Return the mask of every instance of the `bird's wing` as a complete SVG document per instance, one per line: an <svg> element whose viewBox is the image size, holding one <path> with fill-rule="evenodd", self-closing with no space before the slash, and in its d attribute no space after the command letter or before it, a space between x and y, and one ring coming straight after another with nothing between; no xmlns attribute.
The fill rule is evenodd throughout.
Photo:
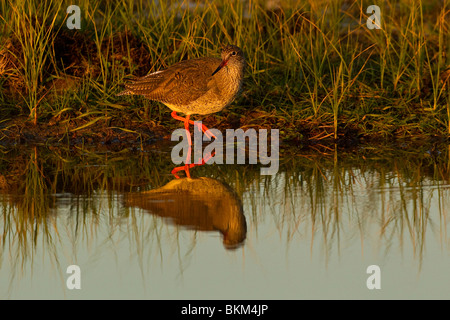
<svg viewBox="0 0 450 320"><path fill-rule="evenodd" d="M209 90L213 72L221 62L221 59L211 58L198 58L200 59L185 60L173 65L165 70L158 71L137 79L126 85L126 89L135 94L145 95L149 99L176 105L186 105L203 95Z"/></svg>

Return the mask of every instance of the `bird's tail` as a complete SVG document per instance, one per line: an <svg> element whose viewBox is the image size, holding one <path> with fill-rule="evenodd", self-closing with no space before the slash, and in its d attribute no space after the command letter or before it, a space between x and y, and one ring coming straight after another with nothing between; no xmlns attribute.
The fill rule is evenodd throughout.
<svg viewBox="0 0 450 320"><path fill-rule="evenodd" d="M116 96L131 95L135 94L130 90L128 89L125 90L117 94Z"/></svg>

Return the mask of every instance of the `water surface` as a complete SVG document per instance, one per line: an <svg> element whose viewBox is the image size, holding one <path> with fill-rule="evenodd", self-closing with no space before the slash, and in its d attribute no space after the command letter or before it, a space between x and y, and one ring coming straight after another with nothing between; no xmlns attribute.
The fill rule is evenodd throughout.
<svg viewBox="0 0 450 320"><path fill-rule="evenodd" d="M261 176L258 165L205 165L190 169L192 179L176 179L171 173L170 146L155 146L144 150L125 150L116 153L96 148L79 149L32 147L3 152L0 161L0 298L5 299L254 299L377 299L450 298L450 257L448 229L449 185L449 154L447 148L415 148L411 150L391 146L383 150L367 147L349 151L329 149L325 152L305 152L292 148L282 149L279 172L272 176ZM79 265L81 272L81 289L69 290L66 284L68 265ZM366 284L369 275L366 271L369 265L378 265L381 271L381 289L369 290Z"/></svg>

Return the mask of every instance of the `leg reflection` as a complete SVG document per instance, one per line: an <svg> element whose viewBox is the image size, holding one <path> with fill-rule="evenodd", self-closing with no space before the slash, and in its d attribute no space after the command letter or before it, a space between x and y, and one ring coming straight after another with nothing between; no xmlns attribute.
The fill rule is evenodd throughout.
<svg viewBox="0 0 450 320"><path fill-rule="evenodd" d="M178 174L179 171L185 171L186 176L187 178L191 178L189 169L194 167L203 165L216 154L213 152L206 157L203 157L199 163L193 163L189 164L191 157L192 148L191 147L191 142L189 145L188 152L186 156L185 165L183 166L175 167L171 172L175 177L175 178L179 179L180 177ZM187 133L189 136L188 141L190 142L191 141L190 137L190 133L187 129Z"/></svg>

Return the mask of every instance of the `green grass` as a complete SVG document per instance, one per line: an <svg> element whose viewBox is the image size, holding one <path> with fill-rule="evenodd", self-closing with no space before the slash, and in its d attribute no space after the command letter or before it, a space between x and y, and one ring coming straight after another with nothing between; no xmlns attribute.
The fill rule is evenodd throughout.
<svg viewBox="0 0 450 320"><path fill-rule="evenodd" d="M0 48L0 130L7 130L14 126L23 126L22 134L29 126L27 119L42 130L50 122L66 127L65 132L95 130L100 126L105 128L116 127L132 131L136 124L167 133L180 125L171 118L167 107L140 97L115 97L128 76L139 76L166 67L180 60L204 56L218 56L221 44L235 44L243 48L247 61L244 91L234 104L223 112L204 118L206 125L222 128L233 126L252 127L268 126L282 129L281 138L288 141L328 140L332 142L350 135L366 138L406 138L426 136L447 136L450 132L450 68L450 1L384 1L379 4L381 11L381 30L368 30L366 8L373 3L369 1L281 1L281 8L268 10L264 1L212 1L192 2L189 11L187 1L163 1L158 4L141 1L78 1L81 12L81 30L68 30L65 23L67 18L66 9L72 3L49 0L40 1L0 0L0 29L3 35ZM120 121L125 117L132 119L133 126Z"/></svg>

